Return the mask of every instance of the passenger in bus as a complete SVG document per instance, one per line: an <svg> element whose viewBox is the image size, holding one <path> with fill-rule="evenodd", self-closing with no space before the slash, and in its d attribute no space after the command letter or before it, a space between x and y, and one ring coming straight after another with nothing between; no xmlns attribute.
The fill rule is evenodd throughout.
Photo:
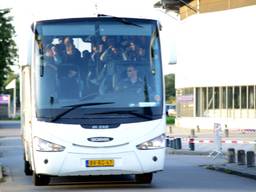
<svg viewBox="0 0 256 192"><path fill-rule="evenodd" d="M124 57L122 52L114 45L111 45L101 54L100 59L102 61L105 63L107 62L111 62L124 61L125 59L125 57Z"/></svg>
<svg viewBox="0 0 256 192"><path fill-rule="evenodd" d="M58 92L59 98L66 99L73 99L78 97L79 96L80 88L79 84L80 84L78 72L78 67L74 65L60 65L58 68L58 82L59 80L58 87ZM73 90L70 90L71 89Z"/></svg>
<svg viewBox="0 0 256 192"><path fill-rule="evenodd" d="M123 80L121 82L119 86L118 85L118 90L120 90L131 89L135 91L135 93L139 93L143 91L143 80L138 76L138 72L136 67L133 65L129 65L127 68L127 77Z"/></svg>
<svg viewBox="0 0 256 192"><path fill-rule="evenodd" d="M103 35L100 40L99 45L99 52L102 53L109 47L109 40L107 36L105 35Z"/></svg>
<svg viewBox="0 0 256 192"><path fill-rule="evenodd" d="M127 48L126 49L125 54L127 58L128 61L137 61L137 55L138 55L137 51L137 47L135 43L134 42L130 42Z"/></svg>
<svg viewBox="0 0 256 192"><path fill-rule="evenodd" d="M45 47L44 62L47 65L57 65L61 63L62 61L61 57L57 49L54 45L50 44L49 44Z"/></svg>
<svg viewBox="0 0 256 192"><path fill-rule="evenodd" d="M81 54L80 52L75 46L72 38L67 37L65 38L64 39L65 51L63 57L64 55L63 61L64 63L71 64L80 64L81 62Z"/></svg>
<svg viewBox="0 0 256 192"><path fill-rule="evenodd" d="M147 61L147 57L145 49L141 47L139 47L137 51L138 51L137 56L137 61L142 61L146 62Z"/></svg>
<svg viewBox="0 0 256 192"><path fill-rule="evenodd" d="M54 62L52 48L51 50L52 45L50 44L49 44L45 46L44 51L44 58L43 56L44 60L44 63L47 64L53 64Z"/></svg>
<svg viewBox="0 0 256 192"><path fill-rule="evenodd" d="M62 57L61 52L57 46L52 46L51 48L53 56L54 62L54 63L58 65L58 64L62 63Z"/></svg>

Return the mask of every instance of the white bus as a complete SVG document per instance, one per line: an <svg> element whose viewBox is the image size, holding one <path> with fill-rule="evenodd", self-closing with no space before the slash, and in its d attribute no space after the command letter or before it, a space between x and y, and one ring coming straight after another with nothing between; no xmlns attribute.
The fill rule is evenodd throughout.
<svg viewBox="0 0 256 192"><path fill-rule="evenodd" d="M24 170L26 175L32 175L34 185L48 185L51 177L60 176L118 175L135 175L135 181L139 183L151 183L153 173L163 170L165 155L165 118L164 103L163 80L160 43L160 26L157 20L142 18L128 18L100 15L93 17L38 20L32 26L32 35L31 62L27 65L22 67L21 78L22 118L22 132L24 148Z"/></svg>

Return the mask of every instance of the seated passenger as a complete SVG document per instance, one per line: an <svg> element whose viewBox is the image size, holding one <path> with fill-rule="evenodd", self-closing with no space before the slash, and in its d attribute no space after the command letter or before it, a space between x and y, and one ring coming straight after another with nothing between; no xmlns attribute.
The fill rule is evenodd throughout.
<svg viewBox="0 0 256 192"><path fill-rule="evenodd" d="M129 65L127 69L127 78L121 81L120 85L118 87L119 90L130 89L134 90L137 94L138 93L143 91L143 81L142 79L138 77L138 72L135 66L133 65Z"/></svg>
<svg viewBox="0 0 256 192"><path fill-rule="evenodd" d="M58 72L59 88L58 90L59 98L71 99L78 98L79 94L79 89L80 91L79 84L79 77L78 68L74 66L70 65L62 65L58 67Z"/></svg>

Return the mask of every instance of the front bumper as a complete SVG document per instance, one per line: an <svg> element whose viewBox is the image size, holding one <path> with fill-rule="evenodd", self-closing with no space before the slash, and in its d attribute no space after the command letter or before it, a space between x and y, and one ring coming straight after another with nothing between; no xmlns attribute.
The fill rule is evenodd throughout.
<svg viewBox="0 0 256 192"><path fill-rule="evenodd" d="M163 170L165 153L165 148L154 150L139 150L135 149L134 151L125 150L107 149L100 149L90 150L83 153L81 149L75 152L74 150L70 151L66 150L62 152L42 152L34 151L34 160L35 170L37 174L42 174L58 176L75 176L98 175L111 175L134 174L140 174L144 173L155 172ZM86 160L105 160L114 160L114 167L86 167Z"/></svg>

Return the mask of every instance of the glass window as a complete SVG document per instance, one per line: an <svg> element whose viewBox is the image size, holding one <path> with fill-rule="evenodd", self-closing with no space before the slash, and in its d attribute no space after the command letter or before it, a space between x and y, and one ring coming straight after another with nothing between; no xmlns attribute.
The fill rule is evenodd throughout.
<svg viewBox="0 0 256 192"><path fill-rule="evenodd" d="M235 88L234 86L234 107L235 109L239 109L240 107L240 87L236 86Z"/></svg>
<svg viewBox="0 0 256 192"><path fill-rule="evenodd" d="M203 112L204 114L207 109L207 88L202 88L202 95L203 103L202 101L203 105Z"/></svg>
<svg viewBox="0 0 256 192"><path fill-rule="evenodd" d="M254 86L249 86L248 89L248 107L249 109L253 109L255 104L254 101Z"/></svg>
<svg viewBox="0 0 256 192"><path fill-rule="evenodd" d="M227 106L226 95L227 94L226 87L222 87L221 90L222 88L222 95L221 104L221 108L226 109Z"/></svg>
<svg viewBox="0 0 256 192"><path fill-rule="evenodd" d="M213 109L213 101L214 103L213 96L214 96L213 93L213 87L209 87L208 90L208 109Z"/></svg>
<svg viewBox="0 0 256 192"><path fill-rule="evenodd" d="M228 109L232 109L233 107L233 87L228 87Z"/></svg>
<svg viewBox="0 0 256 192"><path fill-rule="evenodd" d="M89 18L85 19L72 19L45 21L41 21L36 24L35 35L35 69L37 109L37 118L43 118L47 121L54 119L62 120L67 119L77 121L74 123L81 123L81 119L90 117L109 116L118 118L121 116L118 112L111 114L107 112L120 110L126 120L131 116L145 120L161 118L163 112L162 107L163 100L161 56L160 43L158 33L158 26L156 21L143 19L105 18Z"/></svg>
<svg viewBox="0 0 256 192"><path fill-rule="evenodd" d="M194 93L193 88L187 88L183 89L177 90L177 105L178 109L177 113L179 113L176 115L183 117L193 117L194 115Z"/></svg>
<svg viewBox="0 0 256 192"><path fill-rule="evenodd" d="M215 87L214 90L214 95L215 93L214 98L215 102L214 103L215 106L214 107L215 109L219 109L220 104L219 100L220 102L220 94L219 87Z"/></svg>
<svg viewBox="0 0 256 192"><path fill-rule="evenodd" d="M201 116L200 110L201 112L201 99L200 94L201 96L200 89L201 88L196 88L196 116L199 117Z"/></svg>
<svg viewBox="0 0 256 192"><path fill-rule="evenodd" d="M243 109L247 109L247 87L246 86L242 86L241 89L241 108Z"/></svg>

